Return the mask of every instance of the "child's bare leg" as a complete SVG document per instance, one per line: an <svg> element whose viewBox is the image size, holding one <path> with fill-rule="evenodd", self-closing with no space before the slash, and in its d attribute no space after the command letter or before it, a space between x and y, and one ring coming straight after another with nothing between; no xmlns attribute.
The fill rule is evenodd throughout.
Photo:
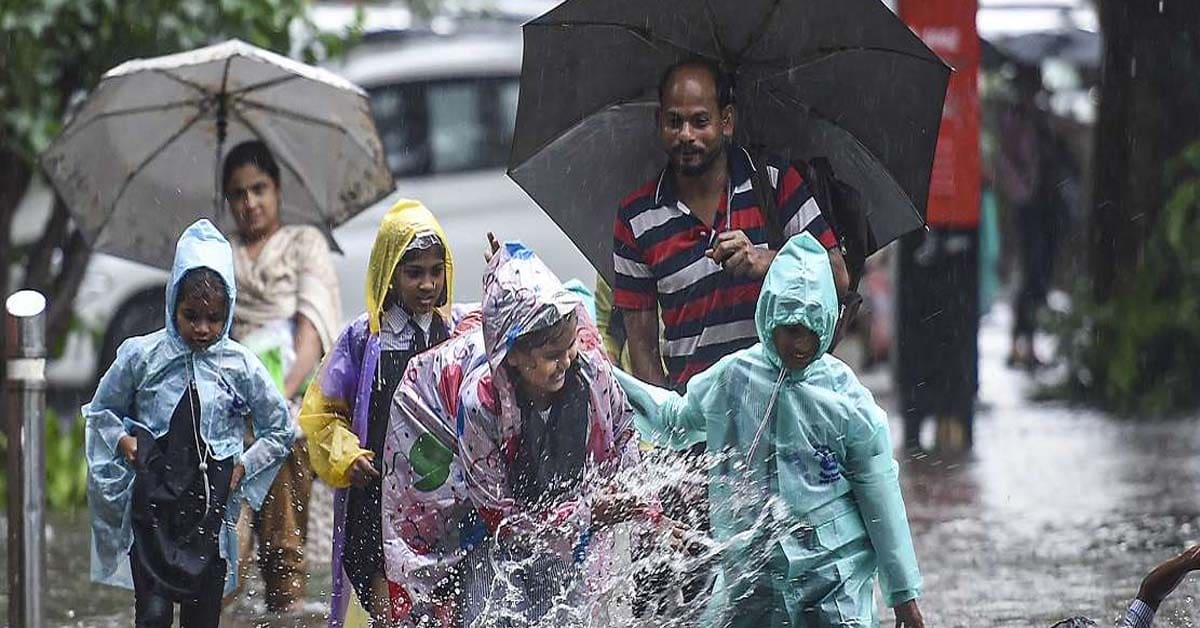
<svg viewBox="0 0 1200 628"><path fill-rule="evenodd" d="M378 573L371 576L369 594L372 598L369 603L370 612L374 626L378 628L390 626L390 596L387 582L383 574Z"/></svg>

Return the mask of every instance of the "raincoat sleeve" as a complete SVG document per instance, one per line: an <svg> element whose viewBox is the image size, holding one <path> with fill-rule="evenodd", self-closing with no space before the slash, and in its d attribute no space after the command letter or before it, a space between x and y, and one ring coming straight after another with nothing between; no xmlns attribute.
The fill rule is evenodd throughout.
<svg viewBox="0 0 1200 628"><path fill-rule="evenodd" d="M287 404L264 365L246 349L245 361L239 393L247 400L252 419L255 438L253 445L243 453L241 460L245 473L240 487L244 496L256 511L260 508L280 466L291 450L295 439L295 430L289 414Z"/></svg>
<svg viewBox="0 0 1200 628"><path fill-rule="evenodd" d="M702 398L705 387L696 385L703 374L689 382L687 395L681 396L674 392L648 384L621 370L614 367L613 372L633 408L634 424L641 438L657 446L677 450L685 450L707 439L705 416L698 399Z"/></svg>
<svg viewBox="0 0 1200 628"><path fill-rule="evenodd" d="M117 446L120 438L128 434L131 427L138 424L134 417L134 397L137 387L136 372L140 354L137 338L125 340L119 347L114 362L101 378L92 401L82 408L82 413L85 418L88 436L88 463L92 464L110 461L120 456Z"/></svg>
<svg viewBox="0 0 1200 628"><path fill-rule="evenodd" d="M613 392L611 396L613 427L612 425L614 443L619 469L627 469L636 466L640 461L640 454L635 423L636 415L621 388L616 381L615 376L609 375L610 383Z"/></svg>
<svg viewBox="0 0 1200 628"><path fill-rule="evenodd" d="M898 478L898 465L893 457L888 422L885 412L875 403L870 393L843 364L836 378L840 391L849 396L853 403L847 429L845 476L850 483L877 558L881 588L888 606L893 607L920 596L921 580Z"/></svg>
<svg viewBox="0 0 1200 628"><path fill-rule="evenodd" d="M307 439L311 465L321 479L335 488L347 488L350 484L348 470L352 463L361 456L373 457L373 452L360 446L359 438L351 428L359 378L362 351L355 352L355 325L351 325L340 336L305 393L298 421Z"/></svg>

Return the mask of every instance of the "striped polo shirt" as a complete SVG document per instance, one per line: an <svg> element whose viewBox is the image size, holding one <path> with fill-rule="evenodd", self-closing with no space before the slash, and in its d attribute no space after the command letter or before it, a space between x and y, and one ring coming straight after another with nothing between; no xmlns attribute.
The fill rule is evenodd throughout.
<svg viewBox="0 0 1200 628"><path fill-rule="evenodd" d="M752 186L754 165L748 150L733 144L729 150L730 194L722 200L711 228L693 215L674 190L667 169L622 201L614 227L614 305L630 311L654 308L656 300L661 309L665 342L663 356L672 386L681 390L689 379L724 356L757 343L754 315L762 280L727 273L704 254L721 231L742 230L757 247L767 248L768 237L765 222ZM828 248L836 247L836 240L800 173L781 159L767 159L767 167L786 237L808 230Z"/></svg>

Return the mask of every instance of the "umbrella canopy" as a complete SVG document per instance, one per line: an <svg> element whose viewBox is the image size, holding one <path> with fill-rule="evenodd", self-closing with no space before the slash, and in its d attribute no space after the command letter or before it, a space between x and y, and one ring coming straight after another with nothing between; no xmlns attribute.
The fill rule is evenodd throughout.
<svg viewBox="0 0 1200 628"><path fill-rule="evenodd" d="M176 239L186 226L202 217L211 219L227 234L236 227L221 196L221 167L226 151L244 141L258 138L269 146L281 168L281 220L286 224L312 224L329 234L331 229L392 190L393 183L363 89L327 71L308 66L234 39L222 44L168 56L127 62L107 72L81 109L43 156L41 163L94 250L169 269Z"/></svg>
<svg viewBox="0 0 1200 628"><path fill-rule="evenodd" d="M1056 31L1041 31L1006 37L997 38L993 44L1004 55L1021 64L1039 66L1047 58L1056 58L1077 66L1090 69L1099 69L1102 56L1102 41L1100 33L1076 28L1072 28Z"/></svg>
<svg viewBox="0 0 1200 628"><path fill-rule="evenodd" d="M878 0L741 0L732 3L703 0L570 0L524 26L525 47L518 112L509 173L551 216L608 280L612 279L611 228L620 200L661 170L667 162L656 136L657 84L665 69L682 60L699 56L718 61L734 78L738 114L736 139L744 145L761 147L786 158L828 157L838 177L852 184L866 198L869 223L881 245L923 224L932 161L950 69Z"/></svg>

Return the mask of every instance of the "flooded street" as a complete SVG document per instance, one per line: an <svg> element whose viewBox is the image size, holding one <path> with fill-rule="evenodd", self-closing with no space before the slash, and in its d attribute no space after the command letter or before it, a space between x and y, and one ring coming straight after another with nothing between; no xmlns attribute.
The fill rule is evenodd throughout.
<svg viewBox="0 0 1200 628"><path fill-rule="evenodd" d="M1054 404L1031 404L1023 401L1029 378L1002 365L1007 342L1006 312L1000 309L987 320L980 335L982 390L974 453L959 460L925 456L903 462L902 479L926 589L920 605L930 626L1045 626L1072 615L1086 615L1105 627L1122 615L1146 570L1200 538L1200 456L1200 422L1189 420L1150 422L1125 421ZM48 615L51 626L124 626L132 624L132 593L89 584L86 512L54 516L49 532ZM240 606L227 612L222 626L324 626L322 611L329 579L327 566L319 566L310 580L308 614L266 621L260 608ZM1200 617L1195 580L1185 581L1161 609L1156 626L1193 626ZM871 375L885 405L892 402L885 376ZM882 625L891 625L891 612L881 615Z"/></svg>
<svg viewBox="0 0 1200 628"><path fill-rule="evenodd" d="M1200 423L1193 419L1154 422L1118 421L1096 413L1053 404L1029 405L1018 392L1028 385L1027 377L1004 367L1008 322L1002 310L980 330L980 409L975 430L975 452L963 460L918 459L904 463L901 475L926 589L920 605L931 626L1047 626L1068 616L1085 615L1101 626L1110 626L1121 617L1148 569L1200 539L1200 507L1196 499L1200 485ZM1195 578L1184 582L1160 610L1155 626L1194 626L1200 615L1195 599L1199 592Z"/></svg>

